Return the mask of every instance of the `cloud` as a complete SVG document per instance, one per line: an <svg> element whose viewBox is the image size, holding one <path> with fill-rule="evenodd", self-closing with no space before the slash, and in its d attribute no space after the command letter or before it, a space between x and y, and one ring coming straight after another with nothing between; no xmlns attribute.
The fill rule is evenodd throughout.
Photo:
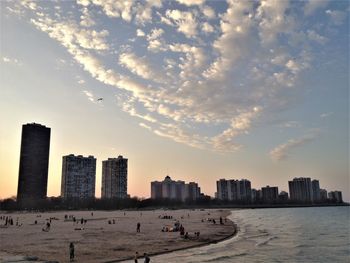
<svg viewBox="0 0 350 263"><path fill-rule="evenodd" d="M77 16L61 12L59 16L54 15L47 9L40 7L41 1L37 3L34 11L28 4L24 5L33 25L63 46L76 62L95 79L117 89L117 103L120 109L132 116L141 119L140 126L150 130L157 135L201 149L208 149L220 152L234 152L245 146L240 143L240 138L253 132L269 118L271 112L280 112L293 106L291 101L303 94L300 78L312 65L313 58L318 56L319 44L326 45L329 36L326 31L322 31L312 16L304 16L303 11L304 5L300 4L298 9L294 4L287 1L240 1L228 0L226 11L205 5L204 1L192 2L182 2L181 5L158 1L119 1L79 0L75 12L81 11ZM303 138L291 140L274 151L274 155L287 156L289 150L302 144ZM136 32L137 37L128 35L123 39L124 32ZM327 13L330 18L339 16L334 10ZM301 16L306 23L298 22ZM290 127L297 124L289 122ZM108 23L99 24L100 20Z"/></svg>
<svg viewBox="0 0 350 263"><path fill-rule="evenodd" d="M155 72L157 72L153 67L147 60L146 58L142 57L137 57L136 54L132 53L133 52L129 52L127 53L122 53L119 57L119 62L120 64L128 69L135 74L145 79L152 80L160 83L164 81L162 77L158 74Z"/></svg>
<svg viewBox="0 0 350 263"><path fill-rule="evenodd" d="M77 3L86 7L93 5L100 7L103 11L108 17L116 18L120 18L127 22L131 22L134 18L136 23L141 24L148 23L152 21L152 12L153 8L159 8L163 5L161 0L151 0L136 2L138 1L128 0L119 1L111 0L106 0L102 1L98 0L78 0Z"/></svg>
<svg viewBox="0 0 350 263"><path fill-rule="evenodd" d="M139 123L139 126L149 130L152 130L152 128L148 125L144 123Z"/></svg>
<svg viewBox="0 0 350 263"><path fill-rule="evenodd" d="M325 37L320 35L316 32L313 30L308 30L307 33L309 39L314 41L320 44L324 44L329 40Z"/></svg>
<svg viewBox="0 0 350 263"><path fill-rule="evenodd" d="M337 10L326 10L326 14L330 17L331 21L336 25L340 25L344 23L344 21L346 18L346 12Z"/></svg>
<svg viewBox="0 0 350 263"><path fill-rule="evenodd" d="M90 91L84 90L82 91L84 95L88 98L89 101L95 104L101 104L99 105L103 106L103 104L99 103L92 92Z"/></svg>
<svg viewBox="0 0 350 263"><path fill-rule="evenodd" d="M80 16L81 22L80 20L80 25L87 27L90 27L96 24L94 20L93 20L89 11L88 8L84 7L83 9L82 7L82 15Z"/></svg>
<svg viewBox="0 0 350 263"><path fill-rule="evenodd" d="M3 62L6 63L15 65L22 66L23 64L19 59L15 58L11 58L7 56L3 56L2 59Z"/></svg>
<svg viewBox="0 0 350 263"><path fill-rule="evenodd" d="M251 127L252 121L258 116L262 109L258 107L254 107L251 111L239 113L236 117L232 118L231 122L230 127L225 130L220 134L216 136L212 139L214 148L219 151L224 151L230 152L234 151L239 150L242 146L234 142L235 137L241 134L248 133L248 131Z"/></svg>
<svg viewBox="0 0 350 263"><path fill-rule="evenodd" d="M187 6L199 5L202 5L205 1L206 0L175 0L179 3Z"/></svg>
<svg viewBox="0 0 350 263"><path fill-rule="evenodd" d="M136 34L138 37L144 37L145 35L145 34L141 29L137 29Z"/></svg>
<svg viewBox="0 0 350 263"><path fill-rule="evenodd" d="M202 30L207 33L211 33L214 32L214 27L207 22L206 22L202 24Z"/></svg>
<svg viewBox="0 0 350 263"><path fill-rule="evenodd" d="M293 149L298 148L314 140L316 136L316 134L310 134L302 137L301 138L293 139L288 140L288 142L279 145L270 151L270 156L273 160L278 161L285 160L289 157L291 153L290 153Z"/></svg>
<svg viewBox="0 0 350 263"><path fill-rule="evenodd" d="M331 116L335 113L331 112L327 112L322 114L321 113L320 118L326 118Z"/></svg>
<svg viewBox="0 0 350 263"><path fill-rule="evenodd" d="M205 17L209 19L214 19L216 17L216 13L215 12L212 8L208 6L204 6L202 9L202 11Z"/></svg>
<svg viewBox="0 0 350 263"><path fill-rule="evenodd" d="M166 13L166 17L172 21L177 27L178 32L179 32L183 33L186 37L191 38L195 37L197 34L197 22L194 14L191 12L176 10L167 10Z"/></svg>
<svg viewBox="0 0 350 263"><path fill-rule="evenodd" d="M329 0L307 0L304 7L304 11L305 15L312 15L316 10L324 8L329 4Z"/></svg>

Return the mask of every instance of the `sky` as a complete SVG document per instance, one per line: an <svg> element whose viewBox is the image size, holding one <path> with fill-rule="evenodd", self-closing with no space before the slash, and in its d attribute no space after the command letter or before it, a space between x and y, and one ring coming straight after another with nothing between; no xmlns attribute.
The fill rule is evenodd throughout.
<svg viewBox="0 0 350 263"><path fill-rule="evenodd" d="M102 160L122 155L128 159L128 192L131 196L150 197L150 181L161 180L168 174L175 180L196 181L204 193L214 196L218 179L249 179L257 189L267 185L278 186L280 191L288 191L288 181L296 177L309 177L320 180L320 187L329 191L341 190L345 200L350 201L349 163L349 2L320 0L308 1L234 1L177 0L117 1L113 0L41 1L1 1L0 76L0 198L15 196L17 191L21 130L22 124L36 122L51 128L51 137L48 186L48 196L60 196L62 156L72 154L97 157L96 184L96 197L101 195Z"/></svg>

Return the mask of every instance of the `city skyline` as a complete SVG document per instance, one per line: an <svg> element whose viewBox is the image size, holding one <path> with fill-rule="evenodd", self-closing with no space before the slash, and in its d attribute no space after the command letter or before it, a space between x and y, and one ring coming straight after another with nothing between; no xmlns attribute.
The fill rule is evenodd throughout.
<svg viewBox="0 0 350 263"><path fill-rule="evenodd" d="M48 182L48 196L59 196L61 181L62 157L71 153L96 156L96 196L101 197L102 161L120 154L128 157L128 192L131 196L150 197L149 182L163 179L165 174L190 182L198 182L204 193L214 196L215 182L221 178L246 178L252 182L252 189L268 185L278 186L280 191L288 191L288 180L295 177L317 178L328 191L341 190L345 201L349 201L348 139L349 5L347 1L278 1L271 5L270 2L230 1L138 1L123 5L109 5L93 1L82 0L62 3L25 1L1 2L2 32L1 38L0 85L1 104L0 109L0 199L16 195L20 152L21 124L31 122L41 123L52 129Z"/></svg>

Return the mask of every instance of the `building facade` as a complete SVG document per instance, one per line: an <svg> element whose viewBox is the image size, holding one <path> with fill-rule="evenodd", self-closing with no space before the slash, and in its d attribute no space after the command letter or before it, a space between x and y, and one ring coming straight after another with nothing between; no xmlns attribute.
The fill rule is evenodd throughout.
<svg viewBox="0 0 350 263"><path fill-rule="evenodd" d="M340 191L330 191L328 194L328 196L329 200L337 203L342 203L343 201L342 196L342 192Z"/></svg>
<svg viewBox="0 0 350 263"><path fill-rule="evenodd" d="M127 191L128 159L118 156L118 158L110 158L102 162L102 180L101 193L101 197L109 199L112 198L125 198L128 196Z"/></svg>
<svg viewBox="0 0 350 263"><path fill-rule="evenodd" d="M195 201L196 200L200 198L201 193L200 188L197 183L193 182L189 182L188 184L185 184L185 200Z"/></svg>
<svg viewBox="0 0 350 263"><path fill-rule="evenodd" d="M328 194L326 189L320 189L320 197L321 201L326 202L328 199Z"/></svg>
<svg viewBox="0 0 350 263"><path fill-rule="evenodd" d="M313 200L314 202L318 202L321 201L320 191L320 187L319 182L318 180L312 180L312 184Z"/></svg>
<svg viewBox="0 0 350 263"><path fill-rule="evenodd" d="M276 202L278 199L278 187L274 187L266 186L267 187L262 187L262 198L264 202Z"/></svg>
<svg viewBox="0 0 350 263"><path fill-rule="evenodd" d="M189 200L196 201L201 195L200 188L197 183L191 182L187 184L183 181L179 180L177 181L171 180L170 176L166 176L164 180L160 182L161 181L155 181L151 182L151 199L167 199L184 201Z"/></svg>
<svg viewBox="0 0 350 263"><path fill-rule="evenodd" d="M17 199L20 201L28 199L44 199L47 195L47 187L50 143L50 135L51 129L45 126L34 123L29 124L24 124L22 127L22 132L20 156L19 173L17 195Z"/></svg>
<svg viewBox="0 0 350 263"><path fill-rule="evenodd" d="M65 199L71 199L69 198L80 199L87 199L95 197L95 187L96 165L96 159L92 156L84 157L80 155L76 156L72 154L63 157L62 168L61 193L61 197Z"/></svg>
<svg viewBox="0 0 350 263"><path fill-rule="evenodd" d="M217 188L217 198L220 200L237 201L241 201L250 202L252 198L251 183L250 181L245 179L239 180L232 180L220 179L220 180L216 182Z"/></svg>
<svg viewBox="0 0 350 263"><path fill-rule="evenodd" d="M289 198L288 193L284 191L281 191L279 194L279 200L283 202L287 202Z"/></svg>
<svg viewBox="0 0 350 263"><path fill-rule="evenodd" d="M310 178L294 178L293 180L288 182L289 188L290 198L292 201L303 202L313 202L313 192L311 180Z"/></svg>

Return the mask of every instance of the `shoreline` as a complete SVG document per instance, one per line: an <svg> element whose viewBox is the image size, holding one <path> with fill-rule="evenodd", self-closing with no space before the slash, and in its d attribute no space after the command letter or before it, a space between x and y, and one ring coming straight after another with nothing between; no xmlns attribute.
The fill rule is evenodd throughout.
<svg viewBox="0 0 350 263"><path fill-rule="evenodd" d="M18 217L22 227L13 226L0 228L0 233L2 237L2 242L0 254L0 261L11 262L11 258L19 258L23 261L30 257L33 262L67 262L68 256L68 243L73 241L76 248L76 262L102 262L107 263L127 261L132 260L136 251L140 253L140 260L145 252L150 256L155 256L208 245L221 242L231 238L237 234L237 227L234 222L227 218L232 212L228 209L205 209L189 210L184 210L118 211L74 211L39 213L28 213L6 214L14 219ZM161 232L162 227L172 227L177 220L185 227L185 232L189 232L189 239L180 238L180 232ZM66 214L74 214L78 219L83 218L88 220L85 226L64 219ZM57 218L52 223L51 229L48 233L40 230L49 218ZM137 222L141 222L141 232L136 234L135 227ZM219 224L219 217L223 217L224 225ZM200 231L200 236L196 237L194 233ZM109 224L111 220L115 220L115 224ZM172 218L163 218L164 214ZM38 220L38 224L33 224L34 220ZM212 222L215 218L216 224ZM4 225L1 220L0 225Z"/></svg>
<svg viewBox="0 0 350 263"><path fill-rule="evenodd" d="M232 238L237 235L238 229L236 224L231 220L227 218L228 216L232 214L232 212L225 209L225 211L230 212L223 218L226 219L231 223L233 228L233 232L226 236L222 238L201 243L202 244L195 244L185 247L172 249L167 251L163 251L151 253L148 253L149 256L155 256L167 254L172 253L177 251L181 251L189 249L207 246L212 244L216 244ZM108 261L104 261L101 263L113 263L126 261L135 259L133 258L135 257L128 257L128 258L112 260ZM143 259L143 257L139 257L139 259Z"/></svg>

